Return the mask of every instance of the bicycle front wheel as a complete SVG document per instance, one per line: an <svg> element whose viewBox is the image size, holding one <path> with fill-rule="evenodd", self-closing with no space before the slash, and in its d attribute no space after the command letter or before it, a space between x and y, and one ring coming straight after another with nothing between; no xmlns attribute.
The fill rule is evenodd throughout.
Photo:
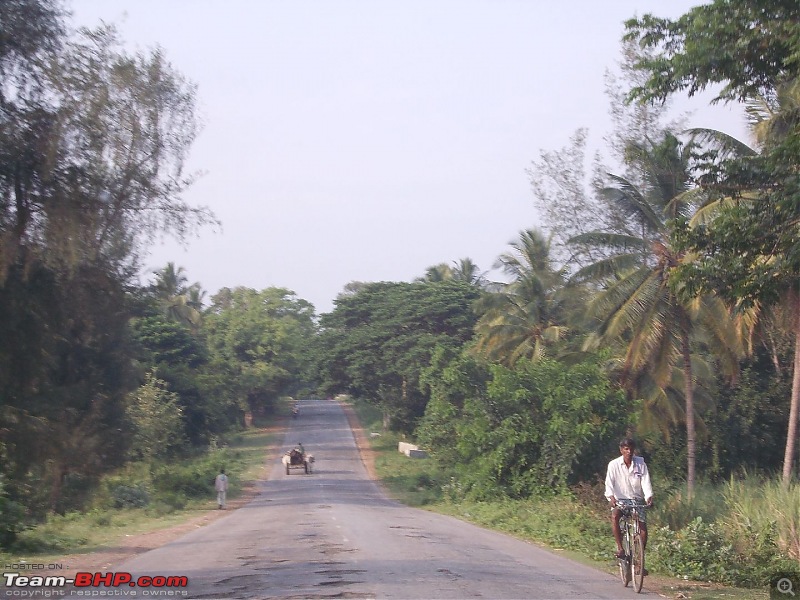
<svg viewBox="0 0 800 600"><path fill-rule="evenodd" d="M618 561L620 577L623 586L627 587L631 580L631 565L630 556L631 558L630 546L627 533L623 532L623 549L627 558L617 559Z"/></svg>
<svg viewBox="0 0 800 600"><path fill-rule="evenodd" d="M645 552L641 538L638 534L634 536L631 557L631 568L634 588L637 593L641 591L644 579L645 557Z"/></svg>

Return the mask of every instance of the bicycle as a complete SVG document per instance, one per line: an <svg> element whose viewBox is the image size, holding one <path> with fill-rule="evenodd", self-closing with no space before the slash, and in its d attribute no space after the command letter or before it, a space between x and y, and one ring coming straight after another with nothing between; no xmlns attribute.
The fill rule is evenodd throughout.
<svg viewBox="0 0 800 600"><path fill-rule="evenodd" d="M616 503L616 507L621 513L619 524L622 535L623 550L626 557L618 559L621 582L626 588L633 579L633 587L637 593L641 592L644 580L645 566L645 551L641 535L640 514L644 515L646 504L635 502L631 500L621 500Z"/></svg>

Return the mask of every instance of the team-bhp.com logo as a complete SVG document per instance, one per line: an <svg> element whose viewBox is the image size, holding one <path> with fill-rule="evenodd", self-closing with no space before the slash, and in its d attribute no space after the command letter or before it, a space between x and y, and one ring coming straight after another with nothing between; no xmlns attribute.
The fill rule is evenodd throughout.
<svg viewBox="0 0 800 600"><path fill-rule="evenodd" d="M135 578L129 572L77 572L73 578L57 576L24 575L16 573L3 573L5 589L3 594L8 597L45 597L65 595L66 588L71 585L70 595L95 597L104 596L184 596L188 593L183 588L188 587L188 576L139 576Z"/></svg>

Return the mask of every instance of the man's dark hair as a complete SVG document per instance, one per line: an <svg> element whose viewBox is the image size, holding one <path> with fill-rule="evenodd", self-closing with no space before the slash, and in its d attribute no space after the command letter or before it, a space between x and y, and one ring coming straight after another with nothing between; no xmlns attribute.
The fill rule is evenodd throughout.
<svg viewBox="0 0 800 600"><path fill-rule="evenodd" d="M619 443L620 448L624 447L628 447L633 450L637 449L636 448L636 443L634 439L626 437L622 439Z"/></svg>

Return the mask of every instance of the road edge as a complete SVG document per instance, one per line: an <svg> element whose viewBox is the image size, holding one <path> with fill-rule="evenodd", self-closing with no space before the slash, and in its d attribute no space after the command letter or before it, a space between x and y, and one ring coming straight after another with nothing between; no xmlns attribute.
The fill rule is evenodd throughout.
<svg viewBox="0 0 800 600"><path fill-rule="evenodd" d="M340 401L336 401L344 412L351 430L352 431L361 460L370 479L377 483L381 483L377 473L375 463L376 454L372 447L363 427L352 405Z"/></svg>

